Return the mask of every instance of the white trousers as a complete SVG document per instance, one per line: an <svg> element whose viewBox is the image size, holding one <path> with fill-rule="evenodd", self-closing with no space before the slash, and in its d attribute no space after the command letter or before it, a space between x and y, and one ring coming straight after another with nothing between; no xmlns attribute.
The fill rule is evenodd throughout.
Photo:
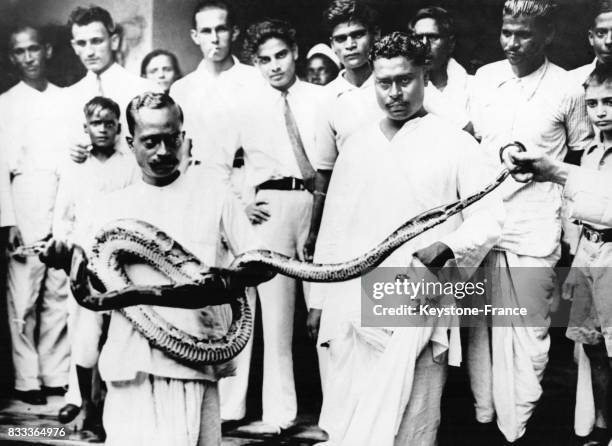
<svg viewBox="0 0 612 446"><path fill-rule="evenodd" d="M253 336L251 336L248 342L242 351L233 359L236 370L235 375L221 379L218 383L220 399L220 408L221 418L223 421L236 420L240 420L244 418L246 414L246 400L250 370L250 366L253 344ZM250 307L253 313L253 319L255 318L256 304L256 288L247 288L247 299Z"/></svg>
<svg viewBox="0 0 612 446"><path fill-rule="evenodd" d="M28 257L23 264L11 258L8 265L8 311L12 344L12 355L15 372L15 389L25 391L39 389L41 384L50 387L57 387L66 385L68 381L69 355L69 348L67 336L67 285L67 278L63 271L46 268L36 257ZM40 298L40 315L37 309Z"/></svg>
<svg viewBox="0 0 612 446"><path fill-rule="evenodd" d="M104 406L103 423L107 435L106 446L221 446L221 430L219 412L219 402L217 382L173 379L143 373L139 373L135 379L130 381L107 382L107 393Z"/></svg>
<svg viewBox="0 0 612 446"><path fill-rule="evenodd" d="M512 442L523 436L528 421L542 393L540 382L547 364L550 341L548 334L548 326L520 326L516 324L509 326L493 326L491 340L485 321L479 327L470 327L467 361L472 391L475 399L476 419L482 423L492 422L497 416L497 425L508 441ZM536 313L547 319L556 289L556 283L553 268L557 258L534 258L506 252L492 251L483 266L492 268L494 276L491 282L493 286L489 302L496 307L528 308L529 315Z"/></svg>
<svg viewBox="0 0 612 446"><path fill-rule="evenodd" d="M292 344L295 297L299 282L282 275L278 275L271 280L258 286L262 315L264 355L262 401L263 421L283 427L288 426L297 416L297 405L293 371ZM312 207L312 195L306 191L292 191L260 190L255 199L268 201L268 209L271 215L268 221L253 227L268 249L279 252L291 257L302 258L302 250L309 231Z"/></svg>

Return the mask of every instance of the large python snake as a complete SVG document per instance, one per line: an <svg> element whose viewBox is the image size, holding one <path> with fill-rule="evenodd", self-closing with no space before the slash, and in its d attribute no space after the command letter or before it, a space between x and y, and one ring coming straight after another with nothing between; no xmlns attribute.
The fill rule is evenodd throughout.
<svg viewBox="0 0 612 446"><path fill-rule="evenodd" d="M151 344L176 360L192 364L213 364L225 362L236 356L245 346L252 332L252 314L244 295L244 287L269 280L277 273L310 282L338 282L356 278L372 270L401 245L428 230L442 223L494 190L508 177L509 171L505 168L493 182L479 192L450 204L437 207L420 214L406 222L374 248L360 256L346 262L330 264L306 263L275 252L264 250L248 251L238 256L228 268L213 268L204 264L161 230L145 222L129 219L118 220L102 228L96 237L91 254L79 270L70 271L72 293L80 305L95 311L119 310ZM227 333L220 339L200 339L172 325L161 317L151 305L193 309L229 303L232 310L232 321ZM159 286L137 286L132 284L125 269L126 264L144 262L166 275L172 284ZM523 149L521 143L510 143ZM92 292L93 287L102 293Z"/></svg>

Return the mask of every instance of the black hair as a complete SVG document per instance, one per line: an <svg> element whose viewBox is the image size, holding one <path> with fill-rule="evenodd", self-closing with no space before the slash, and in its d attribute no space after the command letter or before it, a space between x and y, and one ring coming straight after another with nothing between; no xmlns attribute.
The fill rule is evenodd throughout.
<svg viewBox="0 0 612 446"><path fill-rule="evenodd" d="M174 70L178 78L182 77L182 75L178 61L178 60L175 54L169 51L162 49L156 49L146 54L141 63L141 71L140 73L142 77L146 77L146 70L151 60L158 56L167 56L171 61Z"/></svg>
<svg viewBox="0 0 612 446"><path fill-rule="evenodd" d="M126 109L126 117L128 128L130 135L134 136L134 132L136 124L136 114L139 110L144 108L151 109L175 108L178 110L180 123L182 124L184 120L182 109L167 93L146 92L133 98L128 105Z"/></svg>
<svg viewBox="0 0 612 446"><path fill-rule="evenodd" d="M366 4L358 0L333 0L323 14L323 18L329 33L331 34L336 26L342 23L353 22L357 22L366 27L372 34L378 30L378 15L376 11Z"/></svg>
<svg viewBox="0 0 612 446"><path fill-rule="evenodd" d="M425 66L427 62L429 54L429 45L417 39L414 36L396 31L384 36L374 43L373 47L370 54L370 59L372 63L377 59L382 58L389 59L397 57L404 57L413 63L418 66Z"/></svg>
<svg viewBox="0 0 612 446"><path fill-rule="evenodd" d="M76 7L71 13L69 18L68 25L70 28L74 25L80 26L84 26L94 22L101 22L104 26L110 35L117 34L117 27L110 14L107 10L98 6L91 6L89 7Z"/></svg>
<svg viewBox="0 0 612 446"><path fill-rule="evenodd" d="M270 19L253 24L247 29L245 39L245 50L251 57L255 56L260 45L264 43L271 38L277 38L285 42L290 47L294 47L296 44L296 31L290 24L284 21L275 19Z"/></svg>
<svg viewBox="0 0 612 446"><path fill-rule="evenodd" d="M417 22L420 20L428 18L433 19L436 23L440 33L445 36L454 36L456 31L454 19L453 18L449 11L441 7L429 7L427 8L423 8L419 10L409 24L409 29L412 31Z"/></svg>
<svg viewBox="0 0 612 446"><path fill-rule="evenodd" d="M212 8L216 8L221 9L226 11L227 15L226 21L228 26L235 26L237 25L235 13L233 9L228 1L220 0L200 0L194 9L192 17L193 29L196 29L196 15L200 12L206 9Z"/></svg>
<svg viewBox="0 0 612 446"><path fill-rule="evenodd" d="M86 103L83 109L84 114L86 118L90 118L93 114L102 110L107 110L111 112L115 115L116 119L119 120L121 115L120 108L118 104L110 98L101 96L96 96L90 100Z"/></svg>

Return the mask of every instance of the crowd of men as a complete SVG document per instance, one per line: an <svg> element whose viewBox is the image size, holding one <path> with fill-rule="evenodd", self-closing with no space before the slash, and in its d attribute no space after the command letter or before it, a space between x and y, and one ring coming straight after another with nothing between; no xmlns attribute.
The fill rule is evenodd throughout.
<svg viewBox="0 0 612 446"><path fill-rule="evenodd" d="M361 282L304 283L279 274L263 283L245 283L251 309L260 308L263 334L262 420L242 426L243 433L277 435L294 424L298 412L292 353L295 299L303 293L308 311L306 327L316 345L323 399L319 422L321 444L337 446L435 445L448 366L467 365L476 413L485 445L500 437L508 444L519 444L542 393L541 381L548 361L550 314L558 297L554 267L560 259L562 236L571 243L577 267L592 268L588 276L571 275L572 325L568 330L580 361L578 392L587 392L595 415L575 444L609 444L612 426L612 316L606 267L612 265L612 203L607 172L612 136L612 0L599 0L588 35L596 60L568 73L545 56L555 34L556 5L550 0L506 0L499 40L506 59L481 67L473 77L453 58L455 31L452 13L439 7L424 8L406 20L406 29L381 35L376 10L357 0L332 0L323 13L330 45L318 44L308 53L307 82L298 77L296 31L289 23L271 18L240 29L228 0L201 0L194 11L191 38L203 55L196 69L182 78L176 57L167 50L156 50L144 59L140 78L114 62L121 41L110 12L95 6L75 8L68 20L74 51L87 71L85 78L63 90L48 82L45 68L54 51L38 28L22 23L9 34L9 58L20 74L20 82L0 97L0 225L8 230L7 300L17 398L34 405L45 404L47 395L66 395L59 417L66 424L84 412L83 429L113 445L221 445L221 422L245 418L252 340L235 359L225 364L193 366L166 355L121 312L97 313L78 306L72 297L66 274L83 266L98 229L119 218L135 218L156 225L209 266L226 266L240 253L261 247L305 262L340 263L364 254L411 217L479 191L494 179L505 162L515 176L456 217L401 246L382 263L433 281L443 266L489 267L494 285L485 298L493 306L529 308L543 323L488 327L486 318L462 332L449 320L426 315L418 326L391 328L364 327L361 318ZM170 324L198 338L221 338L227 331L232 317L226 305L195 310L155 307L158 314ZM138 263L127 265L131 281L154 286L168 279ZM18 248L51 238L41 259ZM254 65L243 64L234 55L240 33ZM94 395L97 368L107 391L102 409ZM562 164L568 152L584 152L582 168ZM499 150L516 140L526 147L524 154L515 147ZM514 272L520 267L534 267L528 278Z"/></svg>

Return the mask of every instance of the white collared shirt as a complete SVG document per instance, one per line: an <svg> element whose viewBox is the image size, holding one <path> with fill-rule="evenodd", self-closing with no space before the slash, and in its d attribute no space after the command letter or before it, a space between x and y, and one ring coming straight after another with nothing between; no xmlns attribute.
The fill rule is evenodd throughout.
<svg viewBox="0 0 612 446"><path fill-rule="evenodd" d="M567 213L569 218L581 220L594 224L598 224L612 229L612 178L608 172L595 171L584 167L570 166L570 171L563 192L563 196Z"/></svg>
<svg viewBox="0 0 612 446"><path fill-rule="evenodd" d="M570 75L572 75L579 86L583 87L582 86L589 76L594 70L597 64L597 60L596 58L590 63L585 65L569 71Z"/></svg>
<svg viewBox="0 0 612 446"><path fill-rule="evenodd" d="M107 159L102 162L93 156L88 157L83 163L79 164L70 162L65 164L60 173L60 179L54 213L53 236L61 240L69 240L84 247L86 230L82 228L81 221L89 219L89 215L95 213L95 209L104 195L124 188L135 182L140 176L140 170L133 155L118 147L116 151Z"/></svg>
<svg viewBox="0 0 612 446"><path fill-rule="evenodd" d="M470 110L476 134L482 138L482 145L489 154L492 163L499 163L499 150L503 145L515 141L521 142L528 148L538 148L555 159L562 159L568 150L583 150L589 143L593 131L584 106L584 95L567 72L547 60L534 72L521 78L516 78L508 61L504 60L483 67L477 72L473 82ZM559 249L561 195L559 186L551 183L519 183L510 178L501 186L507 213L501 247L517 254L539 257L548 257Z"/></svg>
<svg viewBox="0 0 612 446"><path fill-rule="evenodd" d="M252 92L265 84L264 80L256 68L241 63L233 56L234 65L216 76L207 71L204 59L193 72L176 81L171 87L170 94L183 109L185 118L184 128L187 134L193 141L192 157L206 164L213 164L224 169L229 176L236 150L240 147L238 130L235 117L242 112Z"/></svg>
<svg viewBox="0 0 612 446"><path fill-rule="evenodd" d="M120 218L130 218L149 222L166 233L208 266L219 266L219 259L223 256L221 238L225 238L235 254L262 247L254 234L242 207L217 170L199 166L191 166L178 179L166 186L158 187L144 183L141 179L126 188L105 196L100 202L97 212L87 224L91 242L101 226ZM203 380L215 381L232 370L231 362L214 366L206 365L190 366L176 361L150 345L123 315L113 311L108 333L108 339L102 350L99 363L101 375L105 381L120 381L134 379L139 372L178 379ZM156 311L171 324L197 337L221 336L226 333L232 316L228 306L209 306L198 310L161 307L154 307ZM137 283L151 285L159 282L159 277L142 265L134 265L128 272Z"/></svg>
<svg viewBox="0 0 612 446"><path fill-rule="evenodd" d="M318 158L315 162L314 167L321 170L332 170L337 157L347 138L364 125L384 117L384 113L377 104L374 88L373 74L359 87L352 84L343 77L344 69L337 78L324 87L326 98L326 102L317 119L316 139Z"/></svg>
<svg viewBox="0 0 612 446"><path fill-rule="evenodd" d="M373 84L373 77L372 73L359 87L349 82L345 77L346 69L342 69L336 78L326 85L324 86L326 95L331 99L339 97L345 93L356 90L370 88Z"/></svg>
<svg viewBox="0 0 612 446"><path fill-rule="evenodd" d="M62 89L50 83L42 93L22 82L19 83L0 96L0 182L0 226L11 226L16 224L20 226L38 221L34 226L43 226L34 230L33 237L46 234L50 228L51 218L56 189L58 168L66 152L63 133L59 130L64 128L66 124L61 115L63 100ZM27 196L15 196L10 186L10 178L25 174L29 179L20 178L20 182L29 181ZM30 222L23 222L24 217Z"/></svg>
<svg viewBox="0 0 612 446"><path fill-rule="evenodd" d="M245 172L247 185L254 187L268 180L286 177L303 178L297 162L284 119L284 99L280 91L266 85L257 91L253 98L253 102L246 108L240 123L241 140L245 153ZM287 100L296 121L306 154L313 167L318 156L315 142L316 117L321 112L324 102L324 88L297 79L288 91Z"/></svg>
<svg viewBox="0 0 612 446"><path fill-rule="evenodd" d="M438 89L430 80L425 89L424 104L424 108L429 112L448 120L454 124L459 128L463 128L469 123L468 103L469 99L470 77L466 71L454 58L450 58L447 67L447 86L442 90Z"/></svg>
<svg viewBox="0 0 612 446"><path fill-rule="evenodd" d="M315 263L328 263L343 262L359 256L374 247L412 217L437 206L448 204L481 190L494 179L497 172L487 165L486 160L471 136L433 115L409 120L390 142L383 134L377 121L357 132L347 140L332 174L314 258ZM459 215L411 240L393 253L381 266L405 267L411 263L412 253L440 240L453 250L458 267L476 267L499 239L504 215L501 199L493 193ZM334 284L311 284L310 307L323 309L319 340L320 344L333 339L347 320L360 326L360 279Z"/></svg>

